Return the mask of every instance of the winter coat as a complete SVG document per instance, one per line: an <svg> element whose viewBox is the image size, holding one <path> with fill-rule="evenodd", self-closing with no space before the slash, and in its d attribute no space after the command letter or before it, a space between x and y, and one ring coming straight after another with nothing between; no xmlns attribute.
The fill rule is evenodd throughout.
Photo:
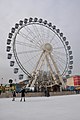
<svg viewBox="0 0 80 120"><path fill-rule="evenodd" d="M16 91L13 91L13 97L16 97Z"/></svg>
<svg viewBox="0 0 80 120"><path fill-rule="evenodd" d="M22 89L21 92L21 97L25 97L25 89Z"/></svg>

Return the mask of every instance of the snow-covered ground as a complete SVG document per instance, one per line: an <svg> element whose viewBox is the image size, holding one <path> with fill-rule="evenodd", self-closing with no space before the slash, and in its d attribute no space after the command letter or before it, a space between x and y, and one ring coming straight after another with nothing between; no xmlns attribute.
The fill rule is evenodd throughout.
<svg viewBox="0 0 80 120"><path fill-rule="evenodd" d="M80 120L80 94L78 95L71 95L61 96L45 97L28 97L26 98L26 102L20 102L20 98L16 98L16 101L12 101L12 98L0 98L0 120Z"/></svg>

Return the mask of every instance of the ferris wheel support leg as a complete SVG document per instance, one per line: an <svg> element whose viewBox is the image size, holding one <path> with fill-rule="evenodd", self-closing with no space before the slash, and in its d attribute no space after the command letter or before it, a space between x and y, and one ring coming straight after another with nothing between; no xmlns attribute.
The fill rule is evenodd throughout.
<svg viewBox="0 0 80 120"><path fill-rule="evenodd" d="M35 76L30 85L32 87L33 87L37 79L37 77L42 66L44 62L45 58L44 54L42 53L38 61L34 71L33 74L33 76ZM34 73L35 73L35 74L34 75Z"/></svg>
<svg viewBox="0 0 80 120"><path fill-rule="evenodd" d="M37 79L37 77L36 75L30 86L33 87L34 87L34 85Z"/></svg>
<svg viewBox="0 0 80 120"><path fill-rule="evenodd" d="M39 59L34 70L34 72L36 72L41 59L43 55L43 51L42 54L41 54Z"/></svg>
<svg viewBox="0 0 80 120"><path fill-rule="evenodd" d="M32 73L38 73L36 72L40 71L41 68L44 62L45 58L44 53L43 55L36 68L34 72Z"/></svg>
<svg viewBox="0 0 80 120"><path fill-rule="evenodd" d="M49 62L49 60L47 56L47 54L44 56L46 56L46 60L50 69L50 71L51 71L54 82L56 85L55 76L53 73L54 73L51 66Z"/></svg>
<svg viewBox="0 0 80 120"><path fill-rule="evenodd" d="M60 85L61 89L65 87L65 85L61 76L58 69L56 62L54 60L52 55L50 54L52 53L49 54L54 66L57 74L59 78L59 82L63 84L62 85Z"/></svg>

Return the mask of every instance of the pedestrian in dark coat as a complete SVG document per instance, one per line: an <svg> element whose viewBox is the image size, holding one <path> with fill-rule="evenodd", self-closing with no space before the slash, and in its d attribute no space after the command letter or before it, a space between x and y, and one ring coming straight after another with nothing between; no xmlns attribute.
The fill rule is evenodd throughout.
<svg viewBox="0 0 80 120"><path fill-rule="evenodd" d="M15 89L12 93L13 95L13 100L11 101L15 101L16 93Z"/></svg>
<svg viewBox="0 0 80 120"><path fill-rule="evenodd" d="M45 94L45 96L49 97L50 95L48 88L45 88L44 92Z"/></svg>
<svg viewBox="0 0 80 120"><path fill-rule="evenodd" d="M21 100L20 100L21 102L23 97L24 99L24 103L25 101L25 89L24 87L21 91Z"/></svg>
<svg viewBox="0 0 80 120"><path fill-rule="evenodd" d="M46 95L48 98L50 95L49 90L47 88Z"/></svg>

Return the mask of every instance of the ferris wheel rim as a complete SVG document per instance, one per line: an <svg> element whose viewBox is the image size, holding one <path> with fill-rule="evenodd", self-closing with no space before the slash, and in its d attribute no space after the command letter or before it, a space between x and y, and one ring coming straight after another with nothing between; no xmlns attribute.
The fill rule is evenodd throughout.
<svg viewBox="0 0 80 120"><path fill-rule="evenodd" d="M56 34L57 36L61 41L65 49L66 55L66 65L64 70L62 74L61 75L62 77L65 73L65 71L68 71L69 63L70 59L69 61L69 52L68 54L69 50L68 51L67 46L63 40L63 38L59 35L61 34L58 34L54 29L53 31L52 26L49 26L42 23L36 22L28 22L27 24L23 24L22 27L21 25L19 29L18 27L18 29L14 36L13 41L13 51L15 59L17 63L24 73L28 75L32 75L24 68L24 65L23 67L17 55L17 53L15 45L16 38L19 31L26 26L35 24L44 26L45 27L46 27Z"/></svg>
<svg viewBox="0 0 80 120"><path fill-rule="evenodd" d="M38 24L38 25L41 25L48 28L48 29L52 30L58 36L63 44L66 52L66 58L69 59L67 58L67 51L65 46L64 43L58 34L49 27L42 24L39 24L39 23L29 23L30 24L24 25L19 28L15 36L14 42L16 39L18 33L21 29L24 28L25 26L32 25L32 24ZM23 71L25 72L26 71L27 73L30 75L30 73L28 73L28 71L26 69L24 69L24 67L21 68L22 64L20 63L20 60L18 59L18 56L16 56L17 57L16 61L17 61L18 64L21 69L24 69ZM63 73L61 75L63 75L66 69L67 66L67 62L64 70ZM16 51L14 53L14 56L15 56L15 53ZM21 64L19 65L19 63ZM14 51L14 50L13 50ZM68 61L67 61L68 62ZM21 66L20 65L21 65Z"/></svg>

